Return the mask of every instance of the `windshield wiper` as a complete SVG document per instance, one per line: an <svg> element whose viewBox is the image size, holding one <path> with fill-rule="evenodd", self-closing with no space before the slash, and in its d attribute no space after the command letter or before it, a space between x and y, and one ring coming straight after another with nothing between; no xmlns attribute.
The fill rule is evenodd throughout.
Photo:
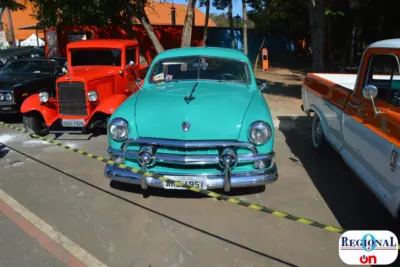
<svg viewBox="0 0 400 267"><path fill-rule="evenodd" d="M197 81L191 91L189 96L185 96L184 99L188 105L193 99L194 101L195 97L193 97L193 94L199 82Z"/></svg>

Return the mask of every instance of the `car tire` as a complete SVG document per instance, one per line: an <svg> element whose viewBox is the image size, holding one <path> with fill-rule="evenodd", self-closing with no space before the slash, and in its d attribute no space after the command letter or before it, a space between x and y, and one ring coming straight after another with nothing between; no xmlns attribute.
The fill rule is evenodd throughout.
<svg viewBox="0 0 400 267"><path fill-rule="evenodd" d="M37 114L29 114L27 115L23 115L23 123L25 131L29 132L42 137L48 135L49 131L49 130L42 116Z"/></svg>
<svg viewBox="0 0 400 267"><path fill-rule="evenodd" d="M320 153L322 153L326 151L327 147L327 143L323 130L320 117L319 117L317 113L314 113L314 115L312 123L312 131L311 133L312 143L314 150Z"/></svg>

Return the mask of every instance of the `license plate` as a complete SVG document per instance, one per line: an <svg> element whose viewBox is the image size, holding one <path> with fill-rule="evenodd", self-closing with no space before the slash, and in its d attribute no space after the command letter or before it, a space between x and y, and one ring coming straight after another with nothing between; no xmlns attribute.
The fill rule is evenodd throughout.
<svg viewBox="0 0 400 267"><path fill-rule="evenodd" d="M62 126L65 127L83 127L84 125L84 120L62 120Z"/></svg>
<svg viewBox="0 0 400 267"><path fill-rule="evenodd" d="M189 186L197 187L202 189L206 189L207 188L206 179L205 177L189 177L169 176L164 176L167 178L173 180L179 181L188 185ZM167 189L172 189L187 190L187 189L183 187L179 187L173 184L164 182L164 188Z"/></svg>

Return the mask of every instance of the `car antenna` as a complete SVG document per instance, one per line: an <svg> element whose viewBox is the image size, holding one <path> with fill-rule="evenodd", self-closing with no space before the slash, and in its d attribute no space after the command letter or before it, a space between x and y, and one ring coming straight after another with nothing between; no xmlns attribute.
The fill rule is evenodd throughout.
<svg viewBox="0 0 400 267"><path fill-rule="evenodd" d="M185 96L184 99L188 105L193 99L194 101L195 97L193 97L193 94L199 82L197 81L191 91L189 96Z"/></svg>
<svg viewBox="0 0 400 267"><path fill-rule="evenodd" d="M185 96L184 99L188 105L193 99L194 101L195 97L193 97L194 92L197 86L198 86L199 80L200 69L200 65L199 65L197 77L197 80L189 95L190 96Z"/></svg>

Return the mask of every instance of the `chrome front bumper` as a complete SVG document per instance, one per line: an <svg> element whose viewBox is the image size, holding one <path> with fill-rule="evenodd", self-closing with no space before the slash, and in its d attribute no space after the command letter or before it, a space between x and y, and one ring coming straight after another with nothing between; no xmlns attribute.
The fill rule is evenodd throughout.
<svg viewBox="0 0 400 267"><path fill-rule="evenodd" d="M260 171L256 171L239 173L231 173L231 187L233 188L257 186L263 185L275 182L278 178L278 174L276 164L272 164L274 165L268 169ZM132 172L128 170L118 168L111 165L107 165L103 174L108 178L116 181L139 185L141 184L141 175ZM178 175L171 173L159 173L153 172L159 175L170 175L176 177L180 176L184 178L185 177L197 177L201 176L206 178L207 189L222 189L224 185L224 174L196 175L191 174L183 175ZM146 177L146 181L148 186L162 188L164 186L163 182L153 178Z"/></svg>
<svg viewBox="0 0 400 267"><path fill-rule="evenodd" d="M201 173L175 173L153 172L159 175L165 176L173 180L178 180L188 178L203 180L203 187L205 183L207 189L212 189L223 188L227 192L232 187L245 187L263 185L277 181L278 176L276 164L272 160L275 153L263 154L259 154L256 146L248 142L230 141L186 141L146 138L139 138L137 139L129 139L122 144L120 149L109 148L108 152L113 158L118 158L120 162L126 159L137 159L141 157L141 149L137 150L128 150L128 145L134 145L137 147L150 147L151 154L152 164L157 166L157 163L173 165L177 168L188 165L201 167L208 165L215 166L216 170L223 168L223 172ZM143 189L147 189L147 185L154 187L163 187L164 183L156 179L140 175L124 169L117 168L112 165L107 165L104 173L107 178L123 182L135 184L140 184ZM191 150L200 150L196 153L192 154L182 154L160 153L156 150L163 148ZM223 150L234 150L235 165L221 165L224 155ZM261 166L250 171L233 171L236 164L255 164ZM216 154L198 154L202 150L209 150L211 149L217 150ZM147 171L146 167L141 164L143 171ZM242 150L241 154L236 154L238 149ZM244 153L247 149L248 153ZM151 167L148 171L151 172Z"/></svg>

